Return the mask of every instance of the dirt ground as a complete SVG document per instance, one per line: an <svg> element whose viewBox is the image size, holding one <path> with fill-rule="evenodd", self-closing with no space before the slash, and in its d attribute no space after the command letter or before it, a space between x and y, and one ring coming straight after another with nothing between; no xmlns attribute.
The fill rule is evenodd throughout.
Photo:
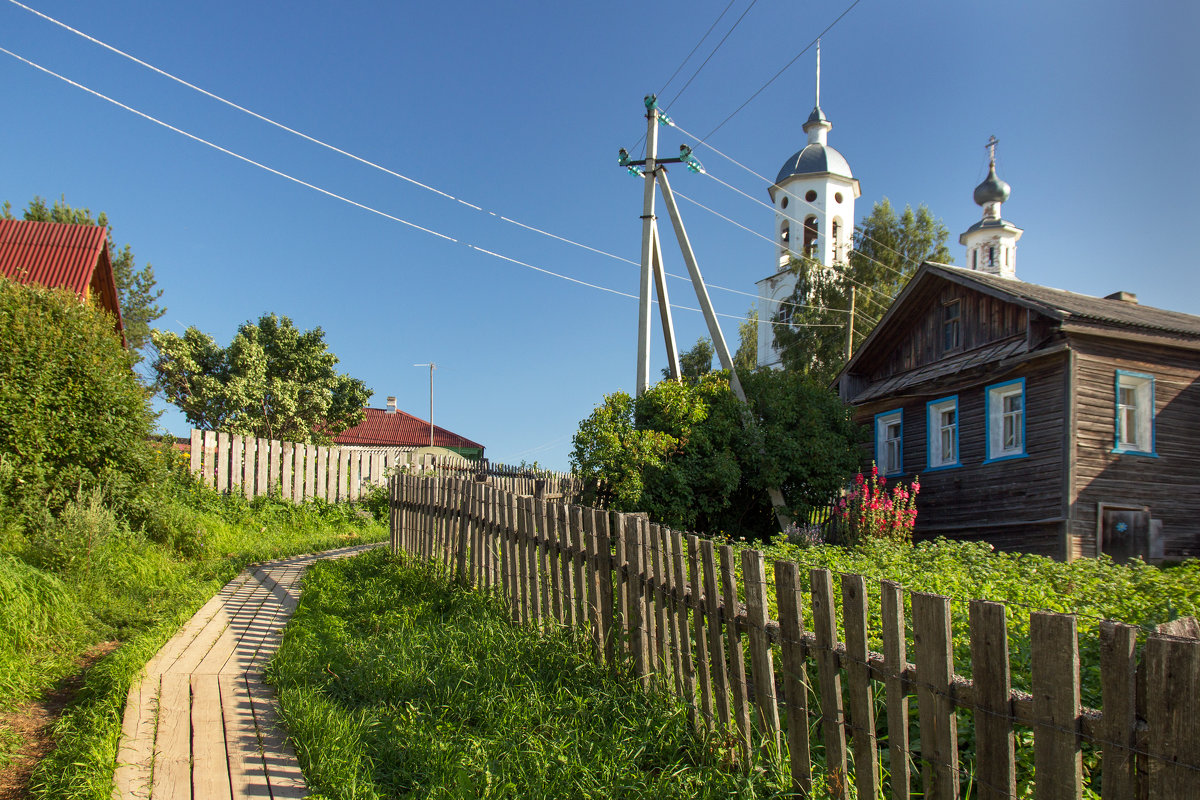
<svg viewBox="0 0 1200 800"><path fill-rule="evenodd" d="M52 730L55 722L78 693L88 669L99 660L119 647L119 642L104 642L93 647L81 657L77 665L77 670L54 687L42 699L22 705L10 712L0 712L0 728L16 733L23 743L11 761L0 769L0 800L24 800L28 795L28 783L35 765L53 749Z"/></svg>

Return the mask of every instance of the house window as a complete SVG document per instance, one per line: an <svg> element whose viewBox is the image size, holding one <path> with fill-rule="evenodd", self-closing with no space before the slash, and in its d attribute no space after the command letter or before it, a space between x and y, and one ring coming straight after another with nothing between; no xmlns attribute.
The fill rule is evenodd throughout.
<svg viewBox="0 0 1200 800"><path fill-rule="evenodd" d="M884 476L903 473L903 445L902 408L893 411L877 414L875 418L875 454L876 464Z"/></svg>
<svg viewBox="0 0 1200 800"><path fill-rule="evenodd" d="M1025 382L1022 378L987 387L986 392L987 409L986 426L987 455L986 462L1017 457L1026 455L1025 444Z"/></svg>
<svg viewBox="0 0 1200 800"><path fill-rule="evenodd" d="M959 299L943 305L943 349L948 352L960 347L960 320L961 304Z"/></svg>
<svg viewBox="0 0 1200 800"><path fill-rule="evenodd" d="M928 469L935 469L959 466L957 396L927 403Z"/></svg>
<svg viewBox="0 0 1200 800"><path fill-rule="evenodd" d="M1155 455L1154 410L1154 376L1117 370L1115 380L1116 407L1115 412L1115 437L1116 445L1113 452Z"/></svg>

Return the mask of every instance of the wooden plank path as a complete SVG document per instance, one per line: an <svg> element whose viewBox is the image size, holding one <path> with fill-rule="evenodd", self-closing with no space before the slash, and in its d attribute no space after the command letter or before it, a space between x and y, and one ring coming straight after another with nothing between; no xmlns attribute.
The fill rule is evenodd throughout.
<svg viewBox="0 0 1200 800"><path fill-rule="evenodd" d="M114 781L113 800L241 800L248 797L275 800L306 797L307 789L295 755L279 722L273 689L262 682L262 669L280 644L282 628L297 606L302 576L309 565L320 559L347 557L381 545L371 544L294 557L249 567L205 604L151 660L128 695Z"/></svg>

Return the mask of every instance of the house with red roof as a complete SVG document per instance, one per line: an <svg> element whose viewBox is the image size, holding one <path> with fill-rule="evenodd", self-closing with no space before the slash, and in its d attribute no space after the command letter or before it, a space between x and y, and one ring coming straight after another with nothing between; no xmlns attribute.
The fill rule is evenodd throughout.
<svg viewBox="0 0 1200 800"><path fill-rule="evenodd" d="M387 397L387 409L365 408L365 417L362 423L341 433L334 437L334 444L365 449L389 449L414 450L431 447L448 449L465 458L482 459L484 451L483 445L436 425L431 426L429 422L397 409L395 397Z"/></svg>
<svg viewBox="0 0 1200 800"><path fill-rule="evenodd" d="M85 304L96 304L113 317L115 331L125 344L124 330L118 294L107 244L107 230L101 226L0 219L0 276L20 284L69 289Z"/></svg>

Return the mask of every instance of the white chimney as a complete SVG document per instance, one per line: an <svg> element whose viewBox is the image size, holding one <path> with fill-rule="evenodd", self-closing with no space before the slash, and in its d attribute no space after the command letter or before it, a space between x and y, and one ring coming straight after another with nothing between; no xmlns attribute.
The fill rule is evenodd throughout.
<svg viewBox="0 0 1200 800"><path fill-rule="evenodd" d="M396 397L390 395L387 399L387 408L386 413L391 414L395 414L397 409L396 408Z"/></svg>

